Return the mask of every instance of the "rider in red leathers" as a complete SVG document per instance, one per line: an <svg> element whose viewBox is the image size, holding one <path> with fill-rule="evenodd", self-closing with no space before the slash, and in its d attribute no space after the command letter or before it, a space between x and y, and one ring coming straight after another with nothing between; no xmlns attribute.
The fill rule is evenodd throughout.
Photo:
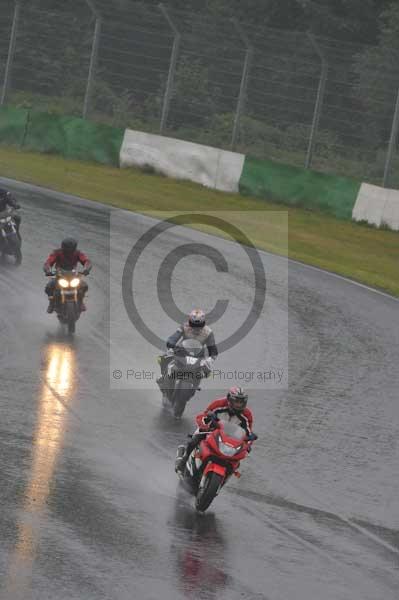
<svg viewBox="0 0 399 600"><path fill-rule="evenodd" d="M241 387L234 386L230 388L226 396L220 399L215 400L209 404L205 411L197 415L196 420L198 427L187 446L182 445L178 447L178 454L176 471L183 473L188 458L191 453L204 437L215 425L220 420L235 423L244 429L249 440L254 440L258 437L252 432L253 416L251 411L247 406L248 396Z"/></svg>
<svg viewBox="0 0 399 600"><path fill-rule="evenodd" d="M68 270L75 269L79 262L84 266L83 274L88 275L92 269L92 265L89 259L84 253L77 249L77 243L75 239L71 238L67 238L62 241L61 248L55 250L49 255L44 264L43 269L46 275L50 275L54 266L59 269ZM49 298L49 304L47 312L52 313L54 309L54 304L55 300L54 295L56 281L53 277L49 282L46 287L45 291ZM85 312L86 308L83 300L88 288L87 283L82 280L80 289L81 301L81 310Z"/></svg>

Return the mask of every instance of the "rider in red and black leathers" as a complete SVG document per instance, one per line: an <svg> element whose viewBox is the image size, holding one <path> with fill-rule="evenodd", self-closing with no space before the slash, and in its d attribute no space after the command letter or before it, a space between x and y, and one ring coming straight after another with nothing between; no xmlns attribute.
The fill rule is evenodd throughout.
<svg viewBox="0 0 399 600"><path fill-rule="evenodd" d="M233 395L237 396L237 390L239 390L243 393L242 388L233 387L226 396L215 400L209 404L205 411L197 415L196 420L198 426L201 431L208 431L210 422L209 413L213 413L215 418L221 420L236 423L244 429L247 435L252 434L253 416L252 412L248 407L238 410L231 407L231 396Z"/></svg>
<svg viewBox="0 0 399 600"><path fill-rule="evenodd" d="M220 420L235 423L243 428L246 433L249 440L254 440L258 437L252 432L253 420L252 412L247 406L248 397L243 388L234 386L230 389L225 397L215 400L201 413L197 415L196 420L198 427L186 447L180 445L178 451L180 455L177 470L183 473L185 465L190 454L204 437L215 425Z"/></svg>
<svg viewBox="0 0 399 600"><path fill-rule="evenodd" d="M79 262L84 266L83 274L88 275L92 269L92 265L88 257L77 248L77 242L72 238L65 238L61 244L61 248L57 249L50 253L44 264L43 269L46 275L51 275L53 267L60 269L69 271L75 269ZM45 291L49 298L49 305L47 312L51 313L54 309L54 291L56 283L55 277L48 282ZM83 280L80 287L81 303L81 310L86 311L83 299L88 289L87 283Z"/></svg>

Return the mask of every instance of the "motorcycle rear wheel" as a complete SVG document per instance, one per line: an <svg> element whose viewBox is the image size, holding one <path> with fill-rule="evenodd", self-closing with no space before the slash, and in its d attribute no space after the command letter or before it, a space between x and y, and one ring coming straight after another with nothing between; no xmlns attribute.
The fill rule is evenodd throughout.
<svg viewBox="0 0 399 600"><path fill-rule="evenodd" d="M204 512L210 505L216 496L218 491L220 487L223 482L223 478L220 474L213 472L209 472L206 476L206 480L203 487L199 489L199 491L196 498L195 507L199 512Z"/></svg>

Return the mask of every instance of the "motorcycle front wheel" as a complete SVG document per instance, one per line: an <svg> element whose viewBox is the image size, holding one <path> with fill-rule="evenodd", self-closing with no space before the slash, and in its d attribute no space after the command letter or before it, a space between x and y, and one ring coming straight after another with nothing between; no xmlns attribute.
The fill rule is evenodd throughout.
<svg viewBox="0 0 399 600"><path fill-rule="evenodd" d="M22 260L22 254L20 246L15 249L15 262L16 266L19 266L21 264Z"/></svg>
<svg viewBox="0 0 399 600"><path fill-rule="evenodd" d="M216 496L220 487L223 482L223 476L214 472L210 472L206 475L206 479L203 487L200 488L197 495L195 505L196 509L200 512L204 512L210 505Z"/></svg>
<svg viewBox="0 0 399 600"><path fill-rule="evenodd" d="M68 303L66 307L67 322L68 332L71 335L75 333L76 325L76 308L74 304L72 303Z"/></svg>
<svg viewBox="0 0 399 600"><path fill-rule="evenodd" d="M173 396L173 413L175 418L181 418L184 411L187 403L191 396L192 392L191 388L182 388L183 381L177 381L175 385Z"/></svg>

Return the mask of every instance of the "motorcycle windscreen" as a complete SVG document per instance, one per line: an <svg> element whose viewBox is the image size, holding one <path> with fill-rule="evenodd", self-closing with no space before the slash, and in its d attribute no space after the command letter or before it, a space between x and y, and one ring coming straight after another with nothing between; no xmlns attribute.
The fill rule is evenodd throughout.
<svg viewBox="0 0 399 600"><path fill-rule="evenodd" d="M68 278L76 276L78 272L76 268L72 269L58 268L57 271L58 275Z"/></svg>
<svg viewBox="0 0 399 600"><path fill-rule="evenodd" d="M198 340L194 339L186 339L181 343L181 347L183 348L187 355L193 356L196 357L200 355L203 351L204 346Z"/></svg>
<svg viewBox="0 0 399 600"><path fill-rule="evenodd" d="M227 437L233 439L231 440L240 441L245 438L246 434L245 430L240 426L235 423L227 422L223 422L223 437Z"/></svg>

